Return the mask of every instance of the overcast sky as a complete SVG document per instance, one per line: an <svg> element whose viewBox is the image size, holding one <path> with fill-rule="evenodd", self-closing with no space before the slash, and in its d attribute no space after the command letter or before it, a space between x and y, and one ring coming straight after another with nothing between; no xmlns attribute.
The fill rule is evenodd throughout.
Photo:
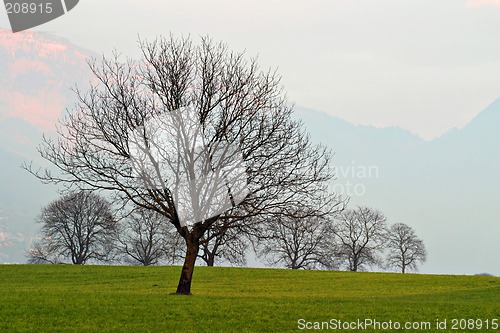
<svg viewBox="0 0 500 333"><path fill-rule="evenodd" d="M205 35L226 42L234 51L246 50L249 56L259 55L261 66L278 68L290 100L299 105L324 111L358 124L371 124L377 126L401 126L429 140L454 127L461 127L500 95L500 0L379 0L237 0L81 0L78 6L64 16L34 29L38 31L48 31L67 38L75 44L100 53L107 53L115 48L132 57L138 57L137 36L148 38L170 33L196 36ZM5 10L0 10L0 27L8 28L9 24Z"/></svg>

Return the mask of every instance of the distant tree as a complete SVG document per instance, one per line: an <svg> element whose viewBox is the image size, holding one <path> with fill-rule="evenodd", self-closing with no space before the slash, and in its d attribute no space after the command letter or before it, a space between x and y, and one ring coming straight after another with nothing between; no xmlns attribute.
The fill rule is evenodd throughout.
<svg viewBox="0 0 500 333"><path fill-rule="evenodd" d="M162 261L169 264L175 263L177 258L181 256L179 252L183 250L180 242L180 237L176 237L176 232L169 225L165 223L163 217L156 212L143 209L137 209L125 218L120 228L117 245L118 252L125 255L128 260L139 264L145 266L155 265ZM176 241L180 244L175 245Z"/></svg>
<svg viewBox="0 0 500 333"><path fill-rule="evenodd" d="M28 264L55 264L64 263L64 257L57 255L53 253L49 253L46 244L42 240L38 240L33 243L27 254Z"/></svg>
<svg viewBox="0 0 500 333"><path fill-rule="evenodd" d="M366 266L371 266L381 264L380 254L384 246L384 238L386 231L386 218L380 211L366 207L358 207L355 209L346 209L335 217L335 222L329 232L331 236L327 241L326 248L329 248L330 255L335 257L351 271L357 271Z"/></svg>
<svg viewBox="0 0 500 333"><path fill-rule="evenodd" d="M283 264L286 268L296 269L314 269L325 265L325 256L323 244L327 235L325 231L328 220L323 217L298 218L282 216L277 216L271 222L264 224L265 228L258 239L256 249L259 257L266 259L267 263L272 266Z"/></svg>
<svg viewBox="0 0 500 333"><path fill-rule="evenodd" d="M401 223L396 223L390 227L387 233L387 241L386 246L388 250L388 254L386 260L386 265L389 267L395 267L400 269L403 274L409 269L417 270L417 265L426 261L427 253L423 241L417 237L415 231L408 225Z"/></svg>
<svg viewBox="0 0 500 333"><path fill-rule="evenodd" d="M90 62L90 68L97 79L87 92L76 90L79 103L60 123L58 141L45 138L40 149L41 155L55 166L59 174L26 166L27 170L46 182L61 183L71 188L86 188L111 191L117 201L155 211L162 215L167 223L171 223L184 241L186 251L177 290L178 294L189 294L196 260L199 254L200 242L212 225L221 220L233 220L237 223L252 223L249 217L286 214L287 210L301 203L306 203L315 208L307 211L311 216L325 204L337 201L337 197L327 192L328 183L334 174L330 164L331 153L326 147L313 144L300 122L292 118L292 108L287 101L278 75L273 71L260 69L255 59L247 59L243 53L230 52L226 45L204 38L199 46L194 46L191 40L169 37L150 42L141 42L142 60L122 62L117 55L103 59L102 63Z"/></svg>
<svg viewBox="0 0 500 333"><path fill-rule="evenodd" d="M237 266L242 266L246 265L246 255L249 248L249 243L246 231L248 224L235 219L219 219L209 228L200 240L200 248L199 257L204 261L207 266L213 266L224 261Z"/></svg>
<svg viewBox="0 0 500 333"><path fill-rule="evenodd" d="M73 264L85 264L90 260L105 261L110 260L116 237L117 223L114 219L110 203L99 195L89 192L80 191L67 194L54 201L43 209L37 221L42 224L41 231L41 240L35 243L28 255L28 263L56 263L69 258Z"/></svg>

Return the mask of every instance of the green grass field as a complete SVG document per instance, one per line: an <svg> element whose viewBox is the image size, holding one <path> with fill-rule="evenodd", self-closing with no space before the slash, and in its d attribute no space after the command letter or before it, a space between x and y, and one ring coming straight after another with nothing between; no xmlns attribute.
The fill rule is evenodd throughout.
<svg viewBox="0 0 500 333"><path fill-rule="evenodd" d="M329 322L331 331L338 324L337 320L348 323L366 319L377 320L380 325L411 322L422 323L429 322L432 329L402 330L408 332L500 332L495 323L500 320L500 278L471 276L445 276L342 272L208 267L196 267L191 296L179 296L170 294L175 290L181 267L127 267L48 265L0 265L0 332L273 332L296 331L307 331L307 327L314 328L314 322ZM456 330L452 329L453 319L478 319L466 329L461 329L467 322L457 322ZM383 331L372 327L357 327L352 330L342 330L340 326L336 331L362 332ZM435 328L436 320L445 321L448 328L439 330Z"/></svg>

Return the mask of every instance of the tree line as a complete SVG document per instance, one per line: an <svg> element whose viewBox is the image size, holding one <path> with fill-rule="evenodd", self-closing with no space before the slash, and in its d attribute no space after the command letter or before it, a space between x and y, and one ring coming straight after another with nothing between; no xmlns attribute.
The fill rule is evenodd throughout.
<svg viewBox="0 0 500 333"><path fill-rule="evenodd" d="M313 144L301 121L292 118L293 107L287 100L279 76L274 69L260 69L256 58L247 58L243 52L231 52L224 43L217 43L205 36L197 46L188 38L176 38L171 35L150 42L139 40L141 60L123 59L118 55L88 60L89 67L95 77L87 89L74 88L78 103L59 121L56 138L44 136L39 147L40 156L52 166L44 169L25 163L24 168L43 182L61 185L66 195L45 207L40 216L42 236L30 252L30 262L58 262L66 257L76 264L94 261L122 260L150 265L179 260L183 263L176 293L189 295L195 264L198 258L209 266L223 260L236 265L245 265L245 253L252 249L270 264L280 264L291 268L342 267L357 270L378 262L385 219L380 213L367 209L344 210L345 200L327 190L335 170L331 167L332 151L323 145Z"/></svg>
<svg viewBox="0 0 500 333"><path fill-rule="evenodd" d="M266 223L259 223L249 230L238 227L228 227L215 222L200 241L201 245L197 257L208 266L225 263L244 267L249 252L253 250L257 257L263 260L271 267L286 267L292 269L322 269L359 271L374 267L398 270L405 274L408 270L417 270L419 263L425 262L427 255L424 243L410 226L399 222L388 227L385 216L379 211L365 206L352 209L345 209L329 216L304 218L290 217L276 218ZM89 262L115 263L147 266L177 264L182 261L186 246L180 236L158 213L142 209L137 209L118 220L111 204L102 196L89 192L73 192L56 200L43 209L38 220L41 225L40 238L28 253L28 263L63 263L84 264Z"/></svg>

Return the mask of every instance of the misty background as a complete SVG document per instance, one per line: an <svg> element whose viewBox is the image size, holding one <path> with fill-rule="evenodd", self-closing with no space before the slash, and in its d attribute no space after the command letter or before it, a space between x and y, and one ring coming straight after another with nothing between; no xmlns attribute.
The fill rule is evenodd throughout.
<svg viewBox="0 0 500 333"><path fill-rule="evenodd" d="M0 52L0 262L25 262L25 252L38 229L34 221L41 208L58 196L52 185L43 185L19 167L26 160L43 165L35 149L43 132L50 133L64 109L73 105L74 95L69 88L76 85L85 90L91 78L84 59L104 53L108 54L116 47L124 56L138 57L137 37L152 38L160 34L207 35L227 43L232 50L246 49L249 56L258 55L262 68L277 67L290 100L296 103L296 117L303 120L314 141L328 145L335 153L333 162L337 170L337 179L331 189L351 197L350 206L360 204L379 209L387 216L390 224L401 222L412 226L426 245L429 255L420 271L424 273L470 274L487 272L500 276L500 263L495 259L500 248L497 238L500 233L500 208L498 204L500 184L500 100L500 54L499 27L500 4L496 1L395 2L301 1L236 3L227 1L201 2L119 1L111 0L104 3L87 0L65 15L30 32L11 34L4 10L0 14Z"/></svg>

